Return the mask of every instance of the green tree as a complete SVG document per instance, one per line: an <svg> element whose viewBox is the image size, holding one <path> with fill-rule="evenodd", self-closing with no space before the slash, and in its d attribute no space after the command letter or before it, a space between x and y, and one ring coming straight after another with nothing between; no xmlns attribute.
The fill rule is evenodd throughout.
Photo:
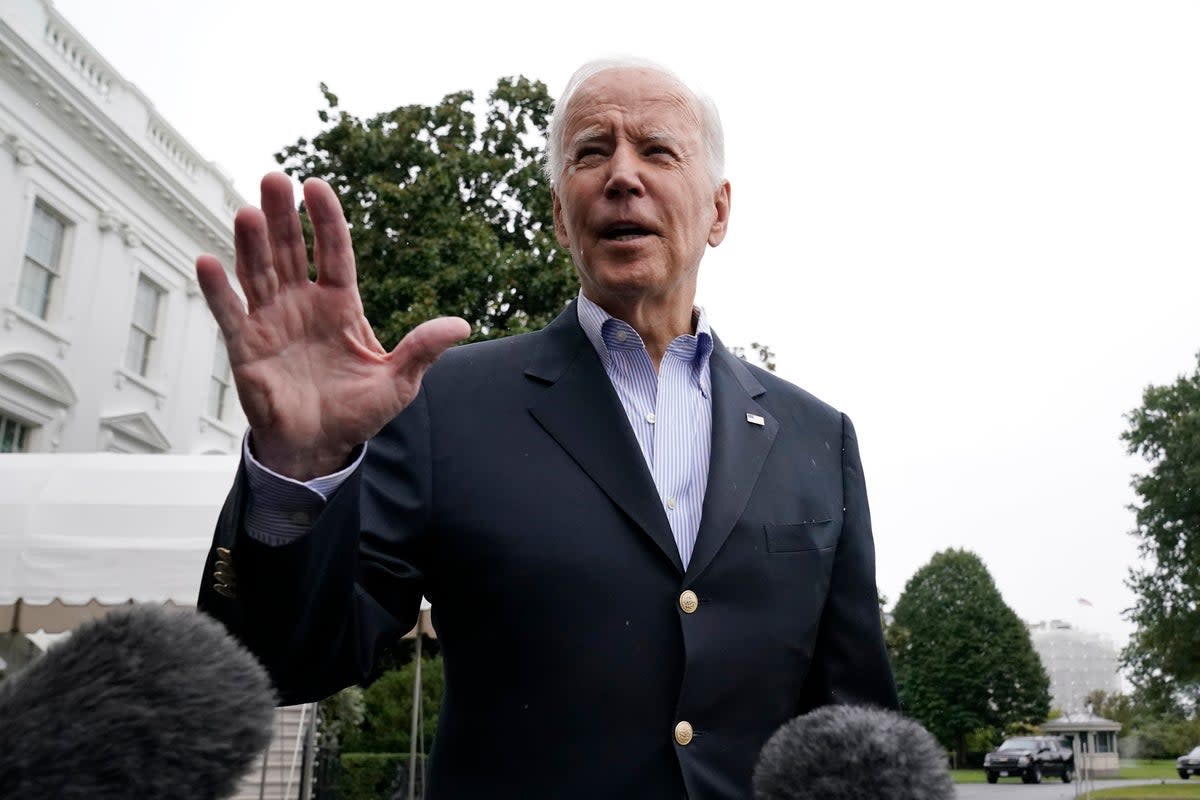
<svg viewBox="0 0 1200 800"><path fill-rule="evenodd" d="M729 348L733 355L743 360L749 361L751 352L761 367L771 372L776 372L776 355L769 345L756 342L752 342L748 353L746 347L736 346Z"/></svg>
<svg viewBox="0 0 1200 800"><path fill-rule="evenodd" d="M1120 692L1112 693L1097 689L1088 693L1085 701L1096 715L1122 724L1121 734L1127 735L1135 728L1141 718L1148 717L1137 705L1133 697Z"/></svg>
<svg viewBox="0 0 1200 800"><path fill-rule="evenodd" d="M1191 375L1181 376L1172 384L1145 388L1142 406L1127 414L1128 430L1121 435L1130 454L1140 455L1150 468L1131 481L1140 501L1131 507L1136 516L1135 535L1142 563L1130 569L1128 584L1135 594L1135 605L1125 614L1137 627L1122 655L1142 699L1170 707L1172 695L1193 706L1200 691L1200 363Z"/></svg>
<svg viewBox="0 0 1200 800"><path fill-rule="evenodd" d="M1190 751L1200 740L1200 720L1179 718L1162 717L1149 720L1141 724L1129 736L1122 732L1122 742L1121 751L1123 756L1152 759L1172 759Z"/></svg>
<svg viewBox="0 0 1200 800"><path fill-rule="evenodd" d="M363 691L364 714L358 727L342 733L342 752L406 753L410 751L413 704L413 688L416 664L415 659L396 669L388 670ZM421 679L422 715L423 721L421 728L427 752L432 748L444 685L441 657L422 658Z"/></svg>
<svg viewBox="0 0 1200 800"><path fill-rule="evenodd" d="M894 612L888 613L887 608L889 602L887 597L877 591L877 600L880 610L881 624L883 628L886 647L890 661L894 664L899 651L906 646L908 638L908 631L895 622Z"/></svg>
<svg viewBox="0 0 1200 800"><path fill-rule="evenodd" d="M416 324L437 315L460 315L472 325L474 339L487 339L538 329L559 313L578 289L571 260L554 239L551 193L541 172L544 139L552 101L544 84L520 77L500 80L477 116L471 91L450 94L434 106L408 105L362 120L338 108L338 98L323 83L321 89L328 107L317 114L328 127L310 140L303 138L275 155L285 172L300 181L314 176L328 181L341 199L353 237L363 307L382 344L389 347Z"/></svg>
<svg viewBox="0 0 1200 800"><path fill-rule="evenodd" d="M952 549L940 552L912 576L895 606L893 629L888 639L894 644L894 666L901 700L906 712L926 726L963 763L966 757L968 738L982 729L1005 730L1018 723L1037 724L1044 721L1049 711L1049 681L1024 624L1004 602L984 564L973 552Z"/></svg>
<svg viewBox="0 0 1200 800"><path fill-rule="evenodd" d="M365 703L362 689L358 686L350 686L319 702L318 711L320 721L318 737L318 746L323 749L339 751L343 738L359 728L364 720L365 712Z"/></svg>
<svg viewBox="0 0 1200 800"><path fill-rule="evenodd" d="M1095 689L1087 695L1087 701L1097 715L1121 723L1121 755L1138 758L1173 758L1191 749L1200 739L1200 717L1189 716L1181 706L1167 697L1151 695L1136 691L1132 694L1112 693Z"/></svg>

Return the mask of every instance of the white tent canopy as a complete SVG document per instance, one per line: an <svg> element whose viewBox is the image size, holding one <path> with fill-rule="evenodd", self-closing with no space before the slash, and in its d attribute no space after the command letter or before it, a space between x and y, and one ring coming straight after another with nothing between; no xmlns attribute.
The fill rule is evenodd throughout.
<svg viewBox="0 0 1200 800"><path fill-rule="evenodd" d="M103 615L109 608L130 603L147 603L194 607L216 520L237 469L237 455L151 455L82 453L78 454L0 454L0 631L59 633L70 629L81 621ZM428 603L423 601L419 625L422 634L434 636Z"/></svg>
<svg viewBox="0 0 1200 800"><path fill-rule="evenodd" d="M142 455L91 453L83 454L0 454L0 631L62 631L113 606L134 602L194 606L216 518L236 472L237 456L207 455Z"/></svg>
<svg viewBox="0 0 1200 800"><path fill-rule="evenodd" d="M0 640L8 639L9 652L16 634L59 633L122 604L144 603L194 606L214 525L237 468L237 456L199 455L140 455L89 453L85 454L0 454ZM295 773L300 749L311 746L303 714L313 712L310 705L302 715L293 743L277 730L278 747L291 748L290 776ZM273 750L265 754L260 776L249 775L239 796L261 796L269 760L284 758ZM433 637L428 603L423 601L418 625L407 636L420 632ZM413 719L420 714L419 671Z"/></svg>

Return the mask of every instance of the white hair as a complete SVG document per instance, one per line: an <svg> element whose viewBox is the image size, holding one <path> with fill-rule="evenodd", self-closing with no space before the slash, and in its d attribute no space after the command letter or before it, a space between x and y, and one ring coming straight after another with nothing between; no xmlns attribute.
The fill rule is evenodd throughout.
<svg viewBox="0 0 1200 800"><path fill-rule="evenodd" d="M588 61L572 75L564 91L555 104L549 127L544 173L552 187L556 184L563 168L564 158L563 154L566 111L574 94L585 81L602 72L618 69L644 69L663 75L679 85L692 106L700 123L702 143L705 149L707 172L715 189L724 179L724 133L717 107L710 98L692 89L672 71L650 60L632 57L615 57Z"/></svg>

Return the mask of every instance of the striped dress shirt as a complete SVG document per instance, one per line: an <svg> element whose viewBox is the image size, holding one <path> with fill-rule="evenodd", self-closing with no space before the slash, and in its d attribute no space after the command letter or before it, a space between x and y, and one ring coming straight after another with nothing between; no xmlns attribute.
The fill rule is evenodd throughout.
<svg viewBox="0 0 1200 800"><path fill-rule="evenodd" d="M599 356L626 413L654 481L685 567L689 562L699 527L710 459L712 418L710 364L713 340L705 314L699 307L694 311L695 333L678 336L668 345L657 372L639 334L627 323L611 316L581 293L577 305L580 324Z"/></svg>
<svg viewBox="0 0 1200 800"><path fill-rule="evenodd" d="M695 333L679 336L670 343L656 372L639 334L627 323L613 317L580 293L577 308L580 325L596 351L624 409L654 481L685 567L689 562L699 527L711 451L711 393L710 362L713 340L705 314L699 307L694 311ZM251 537L270 545L284 545L307 532L326 500L359 466L366 451L363 446L352 463L337 473L302 482L280 475L260 464L250 451L248 434L242 446L250 492L246 513L246 531Z"/></svg>

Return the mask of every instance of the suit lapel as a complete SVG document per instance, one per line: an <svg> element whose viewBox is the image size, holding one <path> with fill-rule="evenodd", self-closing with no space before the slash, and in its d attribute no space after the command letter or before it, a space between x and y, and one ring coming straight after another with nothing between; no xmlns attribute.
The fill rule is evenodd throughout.
<svg viewBox="0 0 1200 800"><path fill-rule="evenodd" d="M697 539L686 573L685 582L695 579L705 570L728 537L745 508L779 428L778 421L754 399L766 391L741 361L729 353L719 341L715 341L710 363L713 395L712 444L708 480ZM762 426L748 421L748 413L762 418Z"/></svg>
<svg viewBox="0 0 1200 800"><path fill-rule="evenodd" d="M597 355L579 325L574 303L544 330L545 342L536 359L525 371L528 377L546 385L545 393L529 409L534 418L608 496L617 505L644 531L682 575L683 569L677 547L653 481L623 408Z"/></svg>

